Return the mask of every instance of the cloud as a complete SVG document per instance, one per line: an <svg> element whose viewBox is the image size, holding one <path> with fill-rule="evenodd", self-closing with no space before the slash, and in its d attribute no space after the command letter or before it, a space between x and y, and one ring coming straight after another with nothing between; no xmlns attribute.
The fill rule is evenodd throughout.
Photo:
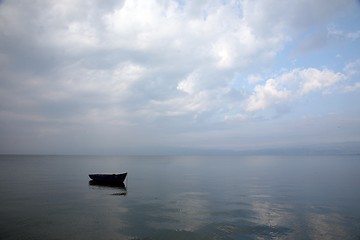
<svg viewBox="0 0 360 240"><path fill-rule="evenodd" d="M358 39L359 39L360 35L360 30L351 32L346 32L342 30L337 28L334 26L329 26L328 29L328 36L332 38L344 39L348 39L354 41Z"/></svg>
<svg viewBox="0 0 360 240"><path fill-rule="evenodd" d="M299 53L309 52L327 46L325 45L329 43L328 37L325 31L319 31L305 38L294 51L296 54Z"/></svg>
<svg viewBox="0 0 360 240"><path fill-rule="evenodd" d="M265 85L259 85L255 86L254 94L250 96L246 103L245 110L247 111L251 111L262 110L270 106L270 105L274 105L285 101L290 97L290 92L285 89L278 89L277 82L277 81L273 79L270 79L266 81Z"/></svg>
<svg viewBox="0 0 360 240"><path fill-rule="evenodd" d="M177 88L179 90L189 94L194 94L196 89L196 82L198 78L199 77L197 73L191 73L190 75L186 77L187 78L183 80L178 83Z"/></svg>
<svg viewBox="0 0 360 240"><path fill-rule="evenodd" d="M339 81L343 80L347 77L342 73L338 72L336 73L330 70L326 69L321 71L317 69L311 68L299 72L299 76L303 82L302 85L300 92L302 95L307 94L314 91L330 87Z"/></svg>
<svg viewBox="0 0 360 240"><path fill-rule="evenodd" d="M360 90L360 82L356 82L355 84L351 85L345 86L343 91L346 92L351 92Z"/></svg>
<svg viewBox="0 0 360 240"><path fill-rule="evenodd" d="M359 76L360 72L360 59L358 59L358 60L350 62L345 66L344 71L348 76L349 79L353 79L353 81L349 82L343 87L343 91L346 93L347 92L351 92L359 90L360 88Z"/></svg>
<svg viewBox="0 0 360 240"><path fill-rule="evenodd" d="M313 68L309 68L307 69L295 69L270 79L266 80L265 84L259 84L255 86L254 92L246 101L245 106L245 110L250 112L254 111L263 110L270 107L287 103L290 100L296 99L315 91L324 91L338 82L346 79L347 78L345 74L340 72L334 72L328 69L321 70Z"/></svg>
<svg viewBox="0 0 360 240"><path fill-rule="evenodd" d="M274 36L287 39L290 36L297 31L301 31L310 26L315 26L328 22L326 21L335 15L351 6L355 6L356 2L354 1L345 3L345 2L334 0L324 2L307 0L301 1L291 1L285 2L273 0L261 1L254 1L249 0L243 1L244 11L244 17L252 29L254 29L255 33L264 36Z"/></svg>
<svg viewBox="0 0 360 240"><path fill-rule="evenodd" d="M350 77L354 77L358 75L359 73L360 75L360 59L356 59L358 60L352 61L347 64L346 65L344 69L344 72Z"/></svg>
<svg viewBox="0 0 360 240"><path fill-rule="evenodd" d="M51 3L44 1L29 2L5 1L0 4L0 122L16 122L26 130L32 123L34 131L29 131L29 140L41 128L48 129L47 134L66 136L79 125L89 129L97 128L109 132L124 131L124 139L133 133L140 135L145 128L158 130L157 126L164 126L167 120L183 129L191 125L192 129L226 122L249 121L261 110L271 110L311 93L329 90L352 76L348 70L341 72L318 66L304 68L298 67L277 74L272 68L275 61L286 45L313 25L324 27L343 10L351 8L356 3L340 1L297 1L281 2L273 0L263 1L177 1L173 0L159 1L108 1L104 2L76 0ZM345 35L354 41L358 39L356 30ZM169 134L175 132L168 123ZM99 135L99 131L89 130L95 135ZM13 131L21 139L20 131ZM351 71L355 72L357 68L353 67Z"/></svg>

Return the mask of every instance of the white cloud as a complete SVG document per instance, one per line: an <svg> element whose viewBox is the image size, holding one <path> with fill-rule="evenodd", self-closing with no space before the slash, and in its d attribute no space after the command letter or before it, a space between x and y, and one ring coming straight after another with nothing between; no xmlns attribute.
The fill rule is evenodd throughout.
<svg viewBox="0 0 360 240"><path fill-rule="evenodd" d="M360 82L356 82L355 84L351 85L345 86L343 91L346 92L351 92L360 90Z"/></svg>
<svg viewBox="0 0 360 240"><path fill-rule="evenodd" d="M305 69L294 69L266 81L264 85L258 84L255 87L254 92L247 100L245 104L245 111L256 111L265 109L270 107L287 103L290 100L301 97L315 91L324 91L338 82L346 79L347 78L346 74L325 69L321 70L313 68L309 68Z"/></svg>
<svg viewBox="0 0 360 240"><path fill-rule="evenodd" d="M328 36L330 37L348 39L354 41L360 38L360 30L349 32L344 31L335 27L336 26L329 26L328 29Z"/></svg>
<svg viewBox="0 0 360 240"><path fill-rule="evenodd" d="M251 85L252 84L259 82L262 78L260 75L255 74L251 74L247 77L247 79Z"/></svg>
<svg viewBox="0 0 360 240"><path fill-rule="evenodd" d="M343 91L346 92L351 92L359 90L360 88L359 76L360 72L360 59L358 59L358 60L350 62L345 66L344 71L347 76L349 79L353 79L353 81L348 83L343 87Z"/></svg>
<svg viewBox="0 0 360 240"><path fill-rule="evenodd" d="M253 111L262 110L270 106L285 102L290 97L290 93L288 90L284 89L278 89L278 85L277 81L273 79L270 79L266 81L265 85L258 85L255 87L254 94L250 96L246 103L245 104L245 110L248 111Z"/></svg>
<svg viewBox="0 0 360 240"><path fill-rule="evenodd" d="M249 115L245 114L237 114L235 115L225 115L224 120L224 121L231 122L241 122L247 120L251 119L250 118Z"/></svg>
<svg viewBox="0 0 360 240"><path fill-rule="evenodd" d="M189 94L194 94L196 89L196 82L198 78L198 74L196 73L191 73L187 78L178 83L177 88L179 90Z"/></svg>
<svg viewBox="0 0 360 240"><path fill-rule="evenodd" d="M359 74L360 72L360 59L358 59L349 63L345 66L344 71L349 77L353 77Z"/></svg>
<svg viewBox="0 0 360 240"><path fill-rule="evenodd" d="M304 95L310 93L310 92L323 89L333 85L337 82L345 79L347 77L342 73L336 73L332 71L327 69L323 70L322 71L317 69L311 68L310 68L299 72L299 76L302 80L303 81L301 91L300 91L302 95Z"/></svg>

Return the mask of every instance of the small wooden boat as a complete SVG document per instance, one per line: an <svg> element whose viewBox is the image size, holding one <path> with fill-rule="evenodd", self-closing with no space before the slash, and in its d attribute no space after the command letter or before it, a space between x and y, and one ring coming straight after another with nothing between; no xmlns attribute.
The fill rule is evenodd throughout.
<svg viewBox="0 0 360 240"><path fill-rule="evenodd" d="M123 183L127 175L127 172L119 174L89 174L89 176L94 182L101 183L110 184Z"/></svg>

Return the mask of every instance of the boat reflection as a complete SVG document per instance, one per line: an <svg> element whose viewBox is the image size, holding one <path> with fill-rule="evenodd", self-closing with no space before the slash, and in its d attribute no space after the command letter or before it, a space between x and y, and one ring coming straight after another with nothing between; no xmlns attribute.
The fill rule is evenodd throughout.
<svg viewBox="0 0 360 240"><path fill-rule="evenodd" d="M127 189L124 183L107 183L91 180L89 182L89 186L94 189L115 189L120 190L122 191L112 194L113 195L121 195L123 196L127 194Z"/></svg>

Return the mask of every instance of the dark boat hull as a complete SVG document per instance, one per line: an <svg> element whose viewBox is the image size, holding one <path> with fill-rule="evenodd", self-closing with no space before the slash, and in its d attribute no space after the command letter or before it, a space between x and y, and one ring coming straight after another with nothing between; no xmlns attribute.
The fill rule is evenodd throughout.
<svg viewBox="0 0 360 240"><path fill-rule="evenodd" d="M127 173L122 173L120 174L89 174L89 177L95 182L99 183L110 184L123 183L127 175Z"/></svg>

